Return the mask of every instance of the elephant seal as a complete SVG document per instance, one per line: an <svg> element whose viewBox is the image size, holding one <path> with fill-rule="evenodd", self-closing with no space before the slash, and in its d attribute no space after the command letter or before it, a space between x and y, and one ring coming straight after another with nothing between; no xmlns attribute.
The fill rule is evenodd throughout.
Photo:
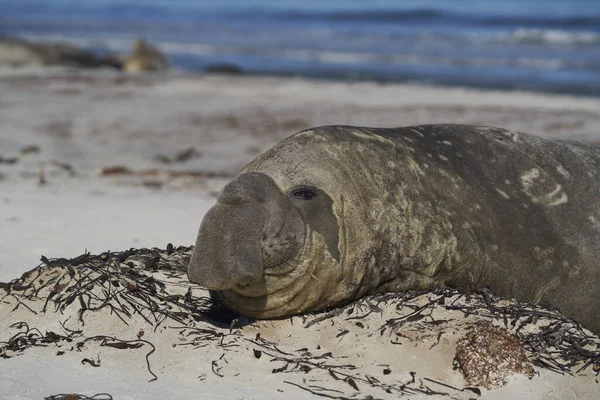
<svg viewBox="0 0 600 400"><path fill-rule="evenodd" d="M259 318L274 318L341 305L369 294L448 286L467 291L487 285L495 294L559 309L596 333L600 333L600 148L575 142L543 138L496 128L447 124L385 129L345 126L326 126L303 131L291 136L248 164L221 192L216 205L205 214L188 268L189 279L212 291L225 305L242 315Z"/></svg>
<svg viewBox="0 0 600 400"><path fill-rule="evenodd" d="M170 68L170 64L169 60L161 51L144 40L140 39L135 42L132 53L129 57L126 57L123 63L123 68L126 72L137 73L147 71L162 71Z"/></svg>

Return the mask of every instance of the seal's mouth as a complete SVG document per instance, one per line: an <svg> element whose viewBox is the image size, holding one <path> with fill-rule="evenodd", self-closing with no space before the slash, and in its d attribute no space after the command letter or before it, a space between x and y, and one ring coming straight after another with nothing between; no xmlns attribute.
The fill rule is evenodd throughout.
<svg viewBox="0 0 600 400"><path fill-rule="evenodd" d="M271 287L256 285L252 285L251 290L237 290L237 287L229 290L219 291L214 293L227 307L244 315L257 318L276 318L295 313L302 312L304 308L299 305L307 302L304 298L306 293L305 287L308 282L305 275L284 286L280 287L276 290Z"/></svg>
<svg viewBox="0 0 600 400"><path fill-rule="evenodd" d="M277 265L267 269L263 267L263 274L260 280L247 280L238 282L232 287L227 289L227 291L236 293L238 295L246 297L255 298L266 296L272 296L284 290L289 290L293 287L298 276L304 274L305 266L301 264L300 253L296 253L293 257L289 258Z"/></svg>

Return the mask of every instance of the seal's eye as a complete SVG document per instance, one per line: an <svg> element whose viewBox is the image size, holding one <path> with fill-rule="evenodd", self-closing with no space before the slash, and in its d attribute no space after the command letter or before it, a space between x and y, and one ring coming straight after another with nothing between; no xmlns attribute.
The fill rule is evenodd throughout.
<svg viewBox="0 0 600 400"><path fill-rule="evenodd" d="M295 199L304 200L312 200L316 198L317 196L317 190L313 188L309 187L300 187L302 188L297 188L292 190L291 194Z"/></svg>

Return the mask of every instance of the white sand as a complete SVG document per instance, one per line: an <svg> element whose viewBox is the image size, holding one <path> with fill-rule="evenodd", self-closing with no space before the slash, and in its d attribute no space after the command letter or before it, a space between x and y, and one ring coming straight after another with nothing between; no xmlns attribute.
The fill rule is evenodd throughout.
<svg viewBox="0 0 600 400"><path fill-rule="evenodd" d="M0 281L8 281L39 263L41 255L49 257L74 257L87 251L96 254L109 250L123 250L132 247L165 247L170 241L175 245L190 245L194 239L202 216L214 201L214 197L200 190L169 192L133 187L112 187L104 182L91 182L82 178L37 187L37 183L30 181L23 183L3 182L0 187L8 189L1 196L0 219L4 227L1 238L3 255L0 259ZM194 215L189 210L195 210Z"/></svg>
<svg viewBox="0 0 600 400"><path fill-rule="evenodd" d="M515 92L496 92L367 83L345 83L297 79L212 76L123 77L109 72L85 73L59 71L16 73L0 76L0 157L18 157L16 165L0 165L0 279L5 282L38 265L42 254L48 257L74 257L87 250L93 253L139 247L193 244L198 225L226 178L212 179L165 176L165 171L208 171L231 175L261 152L296 131L318 125L343 124L383 127L445 122L490 125L539 134L600 143L600 100ZM307 393L265 373L274 367L265 360L255 360L251 354L229 360L227 378L216 378L209 370L205 381L193 378L206 371L207 363L220 356L216 351L197 354L158 352L153 362L160 379L150 384L143 365L143 352L134 360L121 359L117 352L103 354L101 368L80 365L81 355L54 357L49 349L35 349L0 363L2 398L37 398L58 393L110 393L115 398L153 399L166 398L307 398ZM321 337L336 354L348 354L353 361L374 369L377 362L391 366L400 382L411 378L406 372L430 373L462 387L457 371L450 371L443 352L396 346L391 353L388 341L356 342L349 335L338 341L337 332L304 330L297 324L267 322L261 332L291 348L290 337L298 341L298 347L308 347ZM593 377L567 377L544 371L532 380L516 379L503 389L485 392L483 398L596 399L600 386ZM108 165L124 165L134 170L159 169L160 175L99 177L96 170ZM170 157L188 147L195 147L203 156L183 162L164 165L153 158L159 153ZM40 329L56 326L56 318L48 315L38 320ZM18 151L25 145L39 145L40 153L21 156ZM2 325L0 340L6 340L12 333L3 331L16 316L7 315ZM70 164L77 175L71 176L52 161ZM45 170L46 185L38 185L40 168ZM110 332L128 334L121 327L102 327ZM159 340L168 342L177 338L165 335Z"/></svg>
<svg viewBox="0 0 600 400"><path fill-rule="evenodd" d="M459 390L468 386L461 374L452 368L456 344L468 324L487 321L486 317L468 316L435 304L431 309L433 319L441 324L427 324L430 318L406 321L397 328L387 322L414 312L413 306L421 307L440 298L437 294L418 297L407 304L393 299L374 301L365 300L344 308L343 313L317 321L323 314L300 316L278 321L259 321L249 324L242 319L240 327L220 327L210 322L186 320L186 324L169 319L152 328L138 313L126 319L127 325L105 307L100 311L86 311L80 324L78 300L72 303L59 313L40 313L53 283L38 292L39 299L28 300L22 299L32 311L25 309L14 296L6 296L0 309L0 330L6 340L25 328L9 326L22 321L44 333L50 331L66 336L69 330L78 331L71 341L26 349L20 356L8 351L9 358L0 361L0 372L5 381L3 394L19 398L40 398L47 394L70 393L88 394L109 393L115 398L158 399L167 396L178 398L307 398L308 394L300 386L322 393L348 398L372 396L376 398L393 399L403 393L413 398L449 398L467 399L475 396L471 390ZM509 377L507 386L483 392L483 399L523 398L566 399L592 399L597 393L599 384L589 367L586 372L573 376L564 376L541 369L531 380L521 375ZM165 284L170 295L183 295L189 286L183 272L174 277L160 272L138 270ZM142 329L143 346L133 349L115 349L84 339L100 335L136 342ZM76 281L90 273L89 269L76 270L77 280L70 281L68 270L59 267L49 270L65 286L77 287ZM25 281L38 289L51 275L47 274ZM447 304L475 305L461 296L447 297ZM64 287L52 299L64 299L73 291ZM156 350L148 356L150 371L144 357L151 349L151 342ZM194 296L205 296L207 292L194 288ZM155 308L177 311L164 303ZM116 306L132 296L123 288L125 295ZM147 319L154 320L152 313L142 310ZM426 389L440 394L424 395ZM55 304L52 300L47 306L53 311ZM372 310L373 305L381 307L380 311ZM149 383L154 373L158 380ZM98 284L94 293L101 295ZM101 299L91 306L103 304ZM97 363L95 368L86 359Z"/></svg>

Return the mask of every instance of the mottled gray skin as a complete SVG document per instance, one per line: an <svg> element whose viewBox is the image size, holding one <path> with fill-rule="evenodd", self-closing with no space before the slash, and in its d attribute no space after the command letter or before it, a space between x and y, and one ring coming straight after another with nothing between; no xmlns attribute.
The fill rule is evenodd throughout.
<svg viewBox="0 0 600 400"><path fill-rule="evenodd" d="M557 308L596 333L600 333L600 148L577 143L550 139L494 128L459 125L429 125L390 129L380 129L344 126L327 126L296 133L253 161L222 191L215 206L205 215L188 269L189 279L210 290L230 308L246 316L273 318L340 305L369 294L448 286L468 290L488 285L494 294Z"/></svg>

